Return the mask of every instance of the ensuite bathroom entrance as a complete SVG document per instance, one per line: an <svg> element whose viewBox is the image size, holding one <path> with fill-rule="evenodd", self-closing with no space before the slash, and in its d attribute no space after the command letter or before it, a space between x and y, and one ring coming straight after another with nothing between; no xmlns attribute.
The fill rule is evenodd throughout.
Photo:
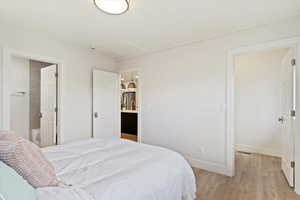
<svg viewBox="0 0 300 200"><path fill-rule="evenodd" d="M17 135L30 140L41 147L52 146L58 144L57 131L57 117L58 111L57 107L58 81L57 64L38 61L18 56L11 56L9 72L11 79L9 80L10 88L9 94L10 96L10 130L14 131Z"/></svg>

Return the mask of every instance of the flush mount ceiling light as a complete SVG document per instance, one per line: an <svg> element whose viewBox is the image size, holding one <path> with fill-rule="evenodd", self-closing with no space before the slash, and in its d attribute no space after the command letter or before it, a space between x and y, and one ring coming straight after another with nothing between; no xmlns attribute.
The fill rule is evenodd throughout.
<svg viewBox="0 0 300 200"><path fill-rule="evenodd" d="M94 0L96 7L100 9L102 11L108 14L115 15L119 15L124 13L129 10L129 4L130 0Z"/></svg>

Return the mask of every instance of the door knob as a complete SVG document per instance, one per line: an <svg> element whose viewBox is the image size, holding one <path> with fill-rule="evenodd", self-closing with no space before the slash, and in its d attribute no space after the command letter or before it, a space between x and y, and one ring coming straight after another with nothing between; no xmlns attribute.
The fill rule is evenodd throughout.
<svg viewBox="0 0 300 200"><path fill-rule="evenodd" d="M95 112L94 115L95 118L98 118L99 116L98 112Z"/></svg>
<svg viewBox="0 0 300 200"><path fill-rule="evenodd" d="M282 116L278 118L278 121L282 123L283 123L284 119L284 117Z"/></svg>

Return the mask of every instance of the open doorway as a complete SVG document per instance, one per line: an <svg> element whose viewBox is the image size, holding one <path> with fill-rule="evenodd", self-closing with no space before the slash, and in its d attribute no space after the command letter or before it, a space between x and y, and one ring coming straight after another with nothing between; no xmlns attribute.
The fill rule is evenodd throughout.
<svg viewBox="0 0 300 200"><path fill-rule="evenodd" d="M268 170L272 170L272 173L276 172L280 179L286 179L289 186L294 187L295 181L294 158L295 160L295 147L293 131L293 126L295 118L295 84L296 78L295 71L296 67L295 62L295 49L291 47L284 47L286 48L267 49L256 51L237 54L233 56L234 75L233 79L234 85L234 110L235 158L235 163L237 169L242 169L239 165L245 165L248 167L243 167L244 170L251 171L253 178L260 176L264 173L268 173ZM248 172L236 171L236 174Z"/></svg>
<svg viewBox="0 0 300 200"><path fill-rule="evenodd" d="M120 99L121 99L120 105L121 113L121 138L127 139L138 142L139 113L139 78L139 71L127 71L121 73Z"/></svg>
<svg viewBox="0 0 300 200"><path fill-rule="evenodd" d="M10 129L20 136L33 142L39 146L42 147L50 146L58 144L57 126L58 122L58 64L52 63L44 62L17 55L11 55L9 64L8 77L11 77L8 81L9 88L8 92L9 98L9 111Z"/></svg>

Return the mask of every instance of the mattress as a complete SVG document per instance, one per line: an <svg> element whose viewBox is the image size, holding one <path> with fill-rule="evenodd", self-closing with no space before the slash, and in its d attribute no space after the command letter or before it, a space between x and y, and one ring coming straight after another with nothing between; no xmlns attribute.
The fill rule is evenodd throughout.
<svg viewBox="0 0 300 200"><path fill-rule="evenodd" d="M38 191L39 200L138 200L191 200L195 199L196 187L194 174L191 168L184 158L180 154L164 148L141 144L121 139L91 139L85 141L45 148L42 150L46 157L53 163L58 177L61 182L60 187L53 187L39 188Z"/></svg>

